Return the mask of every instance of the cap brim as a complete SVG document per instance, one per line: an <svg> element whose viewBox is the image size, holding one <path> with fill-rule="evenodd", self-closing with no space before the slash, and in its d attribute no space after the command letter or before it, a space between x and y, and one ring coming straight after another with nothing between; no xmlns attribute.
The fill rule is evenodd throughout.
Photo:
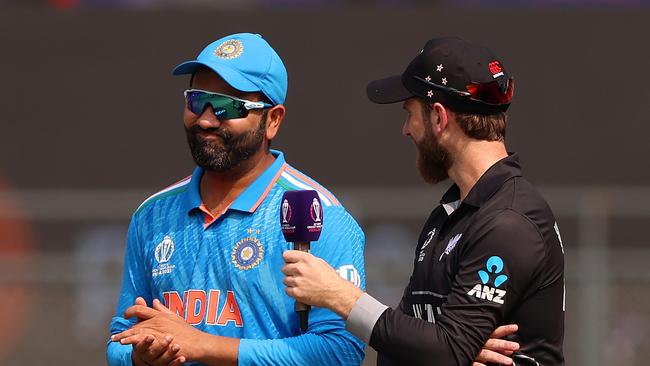
<svg viewBox="0 0 650 366"><path fill-rule="evenodd" d="M214 64L193 60L184 62L175 67L172 73L174 75L193 74L200 67L206 67L212 70L220 76L231 86L239 91L248 92L256 92L261 90L260 87L253 83L236 71L224 65Z"/></svg>
<svg viewBox="0 0 650 366"><path fill-rule="evenodd" d="M403 84L401 75L397 75L382 79L373 81L368 84L366 92L369 100L378 104L389 104L403 101L414 96Z"/></svg>

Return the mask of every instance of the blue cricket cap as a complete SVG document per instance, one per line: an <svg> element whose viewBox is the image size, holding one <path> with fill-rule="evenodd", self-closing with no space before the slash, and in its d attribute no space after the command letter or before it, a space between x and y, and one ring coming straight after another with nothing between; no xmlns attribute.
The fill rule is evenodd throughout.
<svg viewBox="0 0 650 366"><path fill-rule="evenodd" d="M203 49L196 59L184 62L175 67L173 71L173 75L192 74L201 66L205 66L211 69L223 78L231 87L244 92L262 92L275 105L284 103L287 90L287 74L285 66L277 53L261 35L248 33L239 33L224 37L211 43Z"/></svg>

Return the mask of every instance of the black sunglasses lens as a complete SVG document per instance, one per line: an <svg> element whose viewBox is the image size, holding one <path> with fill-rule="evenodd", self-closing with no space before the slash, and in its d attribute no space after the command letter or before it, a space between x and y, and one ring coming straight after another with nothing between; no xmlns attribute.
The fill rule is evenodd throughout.
<svg viewBox="0 0 650 366"><path fill-rule="evenodd" d="M191 112L197 115L202 114L207 104L205 100L201 97L201 93L197 92L188 92L186 96L186 100L188 108Z"/></svg>
<svg viewBox="0 0 650 366"><path fill-rule="evenodd" d="M230 117L227 109L223 107L216 107L216 109L213 105L213 110L216 117L220 120L224 120L232 118L233 117Z"/></svg>
<svg viewBox="0 0 650 366"><path fill-rule="evenodd" d="M196 115L201 115L209 104L218 120L223 120L239 118L244 118L248 115L248 111L244 106L244 102L239 101L227 96L213 94L200 91L190 91L186 96L188 108Z"/></svg>

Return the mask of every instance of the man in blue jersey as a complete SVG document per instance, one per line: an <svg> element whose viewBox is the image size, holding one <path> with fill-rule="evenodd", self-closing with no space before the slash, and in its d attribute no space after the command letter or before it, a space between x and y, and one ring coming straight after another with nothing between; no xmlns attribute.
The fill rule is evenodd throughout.
<svg viewBox="0 0 650 366"><path fill-rule="evenodd" d="M359 287L365 288L363 252L364 236L358 225L332 194L304 174L286 163L283 153L269 148L270 142L277 134L285 114L287 75L282 60L261 36L253 34L234 34L211 43L195 59L181 64L174 69L174 74L192 74L190 90L185 91L184 124L190 149L197 166L192 175L155 194L141 204L132 217L128 234L122 286L116 313L110 325L111 339L106 347L109 365L224 364L257 365L328 365L332 364L359 365L363 358L364 344L345 330L343 319L327 309L314 309L310 312L308 330L301 334L293 300L285 294L282 279L282 253L293 246L284 239L279 223L280 199L286 190L313 189L319 192L327 223L312 250Z"/></svg>
<svg viewBox="0 0 650 366"><path fill-rule="evenodd" d="M285 114L284 102L287 88L286 70L279 56L260 35L235 34L216 41L205 48L196 59L177 65L174 74L191 74L190 89L185 92L184 123L191 152L197 167L191 175L146 199L133 215L128 234L122 288L115 316L109 326L112 336L106 349L109 365L178 365L182 363L259 365L358 365L363 359L363 343L344 329L344 320L331 311L321 308L311 310L307 332L300 333L293 300L285 294L281 270L283 264L282 253L292 247L284 240L279 223L280 198L286 190L313 189L319 192L327 222L318 242L312 246L312 252L338 270L341 276L364 290L365 284L363 255L364 237L358 225L330 192L285 162L283 154L268 147L277 134Z"/></svg>

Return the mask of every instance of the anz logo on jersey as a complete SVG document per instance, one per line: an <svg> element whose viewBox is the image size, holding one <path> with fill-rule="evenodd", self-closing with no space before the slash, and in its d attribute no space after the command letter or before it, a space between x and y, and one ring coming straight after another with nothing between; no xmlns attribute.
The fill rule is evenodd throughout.
<svg viewBox="0 0 650 366"><path fill-rule="evenodd" d="M178 315L184 318L188 324L193 325L204 323L208 325L226 326L231 324L237 327L243 327L243 321L239 307L233 291L228 291L224 294L226 298L223 306L219 310L219 302L222 292L219 290L209 290L208 294L203 290L188 290L183 293L182 299L177 291L164 292L163 297L165 306Z"/></svg>
<svg viewBox="0 0 650 366"><path fill-rule="evenodd" d="M504 304L504 298L506 294L506 290L499 289L500 286L508 280L508 276L504 274L500 274L504 267L504 262L499 256L491 256L487 261L485 270L479 270L478 275L482 283L476 284L467 294L470 296L475 296L476 298L483 299L499 304ZM491 279L492 275L496 275L493 281L494 287L488 286Z"/></svg>

